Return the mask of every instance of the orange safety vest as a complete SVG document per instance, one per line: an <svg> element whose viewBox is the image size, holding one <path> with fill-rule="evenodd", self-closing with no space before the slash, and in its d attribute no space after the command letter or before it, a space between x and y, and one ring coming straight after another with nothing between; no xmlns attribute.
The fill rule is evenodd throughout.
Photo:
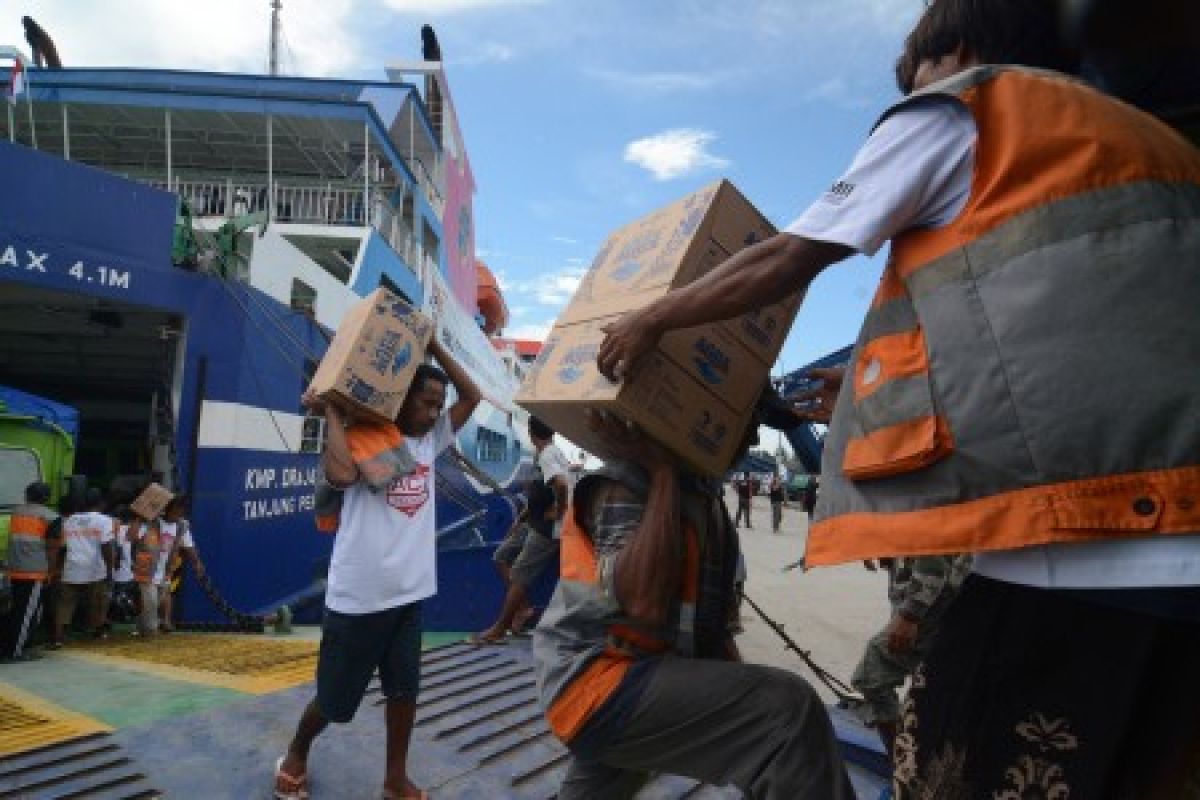
<svg viewBox="0 0 1200 800"><path fill-rule="evenodd" d="M539 625L535 649L543 698L548 698L546 716L549 727L563 742L572 739L616 690L636 657L672 651L691 656L695 648L695 615L699 595L701 571L699 537L696 527L685 518L683 524L686 546L678 619L674 630L650 630L623 615L603 584L599 562L591 538L577 522L574 508L569 506L564 518L560 549L560 578L557 590ZM548 655L549 641L563 645L561 650ZM604 641L597 640L594 632L599 628L605 631Z"/></svg>
<svg viewBox="0 0 1200 800"><path fill-rule="evenodd" d="M821 492L805 560L813 566L873 557L1007 550L1038 544L1200 532L1200 368L1195 357L1200 335L1200 152L1164 123L1062 75L1014 67L981 67L966 71L901 102L897 108L935 96L965 105L978 126L974 173L967 206L955 220L942 228L909 230L893 240L888 264L863 326L825 444Z"/></svg>
<svg viewBox="0 0 1200 800"><path fill-rule="evenodd" d="M346 429L345 434L352 458L366 484L374 490L385 489L397 476L412 472L415 467L415 460L404 444L404 436L394 423L356 422ZM314 513L317 530L327 533L336 533L340 518L342 491L328 483L322 475L315 493Z"/></svg>
<svg viewBox="0 0 1200 800"><path fill-rule="evenodd" d="M33 581L48 579L50 566L46 540L50 524L58 516L41 504L22 504L14 509L10 519L8 554L7 559L10 579Z"/></svg>

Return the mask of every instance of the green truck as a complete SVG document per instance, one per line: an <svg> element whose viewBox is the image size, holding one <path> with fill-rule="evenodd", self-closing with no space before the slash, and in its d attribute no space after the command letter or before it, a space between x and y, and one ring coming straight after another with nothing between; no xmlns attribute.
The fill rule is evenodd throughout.
<svg viewBox="0 0 1200 800"><path fill-rule="evenodd" d="M45 481L51 488L51 505L56 506L71 489L79 429L79 414L74 408L42 397L0 385L0 562L7 552L10 518L13 508L24 501L24 489L34 481Z"/></svg>

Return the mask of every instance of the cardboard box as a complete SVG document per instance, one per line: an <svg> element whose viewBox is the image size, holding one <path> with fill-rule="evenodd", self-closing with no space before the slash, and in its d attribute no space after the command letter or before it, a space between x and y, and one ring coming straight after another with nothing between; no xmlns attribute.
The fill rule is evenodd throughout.
<svg viewBox="0 0 1200 800"><path fill-rule="evenodd" d="M610 316L642 307L677 287L691 283L743 248L773 236L777 230L729 181L721 180L619 229L608 238L557 323L564 325ZM757 312L720 323L765 365L772 365L779 354L802 298L795 294Z"/></svg>
<svg viewBox="0 0 1200 800"><path fill-rule="evenodd" d="M615 385L599 374L594 361L608 322L704 275L734 252L776 233L772 225L726 180L705 188L618 230L607 240L570 303L558 319L516 401L580 447L603 456L604 442L595 441L584 412L589 408L609 411L637 424L693 470L706 475L720 475L728 469L740 445L753 408L799 308L800 296L788 297L760 311L730 320L669 333L627 382Z"/></svg>
<svg viewBox="0 0 1200 800"><path fill-rule="evenodd" d="M587 422L585 411L590 408L612 412L626 420L635 422L649 435L669 449L691 469L701 474L716 475L725 472L737 451L749 412L736 411L694 378L689 372L656 350L641 366L635 380L615 385L600 374L596 366L596 354L604 335L601 328L612 319L605 318L554 329L516 399L518 403L578 446L603 456L603 441L597 441Z"/></svg>
<svg viewBox="0 0 1200 800"><path fill-rule="evenodd" d="M152 520L161 516L174 494L157 483L150 483L130 505L130 509L144 519Z"/></svg>
<svg viewBox="0 0 1200 800"><path fill-rule="evenodd" d="M393 421L400 410L417 367L422 361L434 328L431 320L385 289L379 288L352 307L343 319L308 388L320 397L336 396L365 416L384 421Z"/></svg>

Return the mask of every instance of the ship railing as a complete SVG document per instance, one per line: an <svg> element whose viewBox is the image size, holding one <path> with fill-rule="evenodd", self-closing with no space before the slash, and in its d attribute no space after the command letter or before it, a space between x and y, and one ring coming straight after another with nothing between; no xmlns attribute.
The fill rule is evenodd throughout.
<svg viewBox="0 0 1200 800"><path fill-rule="evenodd" d="M445 201L438 182L423 162L418 158L414 157L407 160L422 189L429 204L439 219L444 217Z"/></svg>
<svg viewBox="0 0 1200 800"><path fill-rule="evenodd" d="M173 184L152 180L146 183L174 192L187 202L194 218L232 219L270 209L275 222L374 227L396 253L415 271L427 259L412 225L390 201L384 190L373 187L369 194L369 204L364 208L362 185L345 183L274 183L274 208L268 209L269 184L265 182L225 179L176 179Z"/></svg>
<svg viewBox="0 0 1200 800"><path fill-rule="evenodd" d="M371 223L397 254L414 270L419 261L420 255L417 240L412 227L395 208L380 193L373 202Z"/></svg>
<svg viewBox="0 0 1200 800"><path fill-rule="evenodd" d="M364 207L362 185L335 184L330 182L322 184L289 184L276 182L274 186L273 219L279 222L291 222L361 226L366 224L367 211ZM195 218L211 217L234 218L268 210L269 183L228 180L176 180L172 185L159 181L150 181L153 185L173 191L188 203ZM372 192L377 202L387 203L379 192Z"/></svg>

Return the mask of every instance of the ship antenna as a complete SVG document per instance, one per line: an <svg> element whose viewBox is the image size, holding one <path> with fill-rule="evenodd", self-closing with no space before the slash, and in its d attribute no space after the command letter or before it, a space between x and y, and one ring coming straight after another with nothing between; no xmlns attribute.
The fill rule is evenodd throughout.
<svg viewBox="0 0 1200 800"><path fill-rule="evenodd" d="M271 6L272 10L270 36L269 67L269 73L272 77L278 75L278 54L280 34L280 13L282 5L282 0L271 0Z"/></svg>

